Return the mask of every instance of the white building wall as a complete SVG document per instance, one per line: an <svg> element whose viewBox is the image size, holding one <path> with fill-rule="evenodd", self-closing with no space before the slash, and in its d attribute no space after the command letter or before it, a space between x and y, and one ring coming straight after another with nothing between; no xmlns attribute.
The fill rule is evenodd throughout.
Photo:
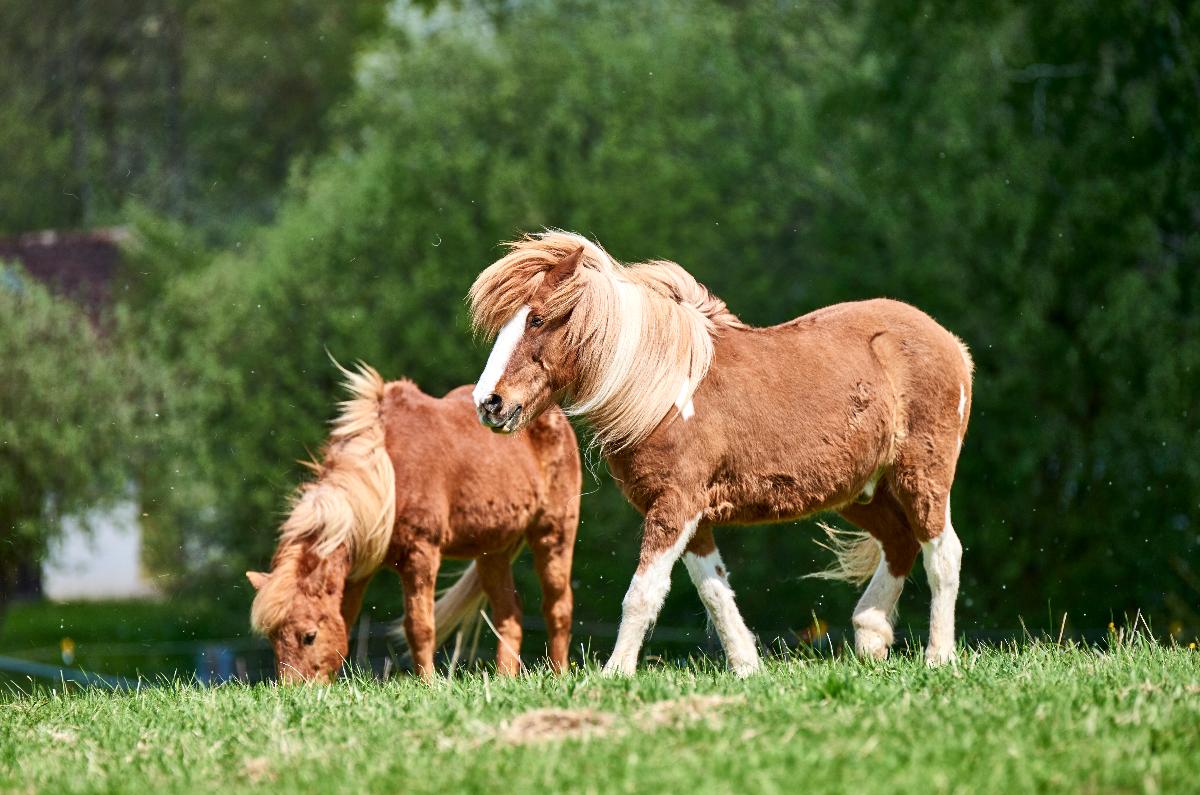
<svg viewBox="0 0 1200 795"><path fill-rule="evenodd" d="M91 533L85 532L78 520L65 520L62 536L52 546L43 567L43 591L46 598L56 601L88 599L113 599L152 596L157 592L141 567L142 540L137 504L127 500L108 510L93 512L90 516Z"/></svg>

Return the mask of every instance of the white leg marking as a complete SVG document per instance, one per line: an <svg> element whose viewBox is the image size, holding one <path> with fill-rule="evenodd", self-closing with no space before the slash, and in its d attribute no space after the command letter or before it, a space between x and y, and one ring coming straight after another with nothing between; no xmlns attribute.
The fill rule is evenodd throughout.
<svg viewBox="0 0 1200 795"><path fill-rule="evenodd" d="M743 678L759 669L759 659L755 639L745 624L736 605L733 592L727 578L727 571L718 550L702 557L690 553L684 554L684 562L726 652L729 665L736 675Z"/></svg>
<svg viewBox="0 0 1200 795"><path fill-rule="evenodd" d="M877 569L854 610L852 623L855 629L855 652L861 656L885 659L893 639L892 623L904 584L904 578L892 575L888 567L886 557L881 554Z"/></svg>
<svg viewBox="0 0 1200 795"><path fill-rule="evenodd" d="M685 422L693 416L695 412L693 402L689 395L691 388L691 382L685 379L681 385L680 391L675 401L675 405Z"/></svg>
<svg viewBox="0 0 1200 795"><path fill-rule="evenodd" d="M960 383L960 398L958 406L958 415L960 418L960 422L964 417L966 399L965 386Z"/></svg>
<svg viewBox="0 0 1200 795"><path fill-rule="evenodd" d="M604 669L605 674L632 674L636 668L641 647L652 622L656 619L669 590L671 570L696 531L702 514L698 513L693 519L687 522L673 546L663 552L642 571L634 574L622 604L622 617L614 650Z"/></svg>
<svg viewBox="0 0 1200 795"><path fill-rule="evenodd" d="M955 659L955 606L959 584L962 552L961 544L950 522L948 503L946 523L941 534L931 541L922 544L923 559L931 591L930 639L926 654L927 662L931 665L939 665Z"/></svg>
<svg viewBox="0 0 1200 795"><path fill-rule="evenodd" d="M505 372L510 357L523 336L526 320L531 308L524 305L501 329L497 336L483 372L479 378L472 394L474 403L478 407L482 401L494 392L496 385Z"/></svg>

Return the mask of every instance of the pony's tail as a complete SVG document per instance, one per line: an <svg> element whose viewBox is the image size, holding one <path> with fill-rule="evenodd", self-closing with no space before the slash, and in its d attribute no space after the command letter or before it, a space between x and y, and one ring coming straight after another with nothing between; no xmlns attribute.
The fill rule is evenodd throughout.
<svg viewBox="0 0 1200 795"><path fill-rule="evenodd" d="M481 619L481 611L486 600L476 562L472 562L454 583L440 594L434 605L435 647L439 647L457 632L461 631L465 637L473 634ZM393 624L390 634L404 644L408 643L404 631L404 617ZM524 549L525 541L524 536L509 548L510 560L515 560Z"/></svg>
<svg viewBox="0 0 1200 795"><path fill-rule="evenodd" d="M826 569L806 575L811 578L842 581L858 584L866 582L875 572L882 558L882 553L879 543L867 532L844 530L822 523L818 526L825 532L825 538L815 543L834 554L834 561Z"/></svg>

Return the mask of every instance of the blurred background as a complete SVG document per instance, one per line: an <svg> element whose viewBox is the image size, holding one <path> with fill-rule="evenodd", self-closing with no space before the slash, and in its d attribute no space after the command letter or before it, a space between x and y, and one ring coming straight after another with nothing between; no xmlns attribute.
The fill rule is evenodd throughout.
<svg viewBox="0 0 1200 795"><path fill-rule="evenodd" d="M205 0L0 0L0 543L0 677L19 683L81 667L116 677L178 671L205 679L262 674L270 651L249 633L246 571L267 567L284 503L304 474L296 462L321 445L340 390L329 357L370 362L387 377L409 376L435 395L477 377L487 352L468 330L463 297L474 276L519 233L555 225L595 237L620 260L676 259L753 324L779 323L831 302L886 295L917 304L969 343L977 364L973 415L952 502L965 553L959 628L970 641L1020 637L1024 631L1090 637L1140 610L1159 635L1190 641L1200 628L1200 5L1162 0L946 3L701 0L650 2ZM719 533L746 620L767 643L821 643L843 637L857 593L849 587L801 578L827 561L810 522ZM586 479L576 567L577 646L606 654L637 551L640 524L597 460ZM649 651L673 656L713 649L699 601L680 572ZM357 659L386 658L385 622L400 615L399 582L386 572L375 579L352 648ZM929 592L918 569L901 602L900 635L921 637ZM528 615L537 615L538 596L527 560L518 566ZM533 621L525 658L541 648Z"/></svg>

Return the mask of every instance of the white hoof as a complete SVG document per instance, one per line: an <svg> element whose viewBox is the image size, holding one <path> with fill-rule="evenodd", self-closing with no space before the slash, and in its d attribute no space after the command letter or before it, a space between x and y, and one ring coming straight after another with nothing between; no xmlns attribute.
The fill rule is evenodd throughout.
<svg viewBox="0 0 1200 795"><path fill-rule="evenodd" d="M857 629L855 633L855 650L857 655L861 657L882 660L888 657L890 642L890 638L872 629Z"/></svg>
<svg viewBox="0 0 1200 795"><path fill-rule="evenodd" d="M728 664L730 669L737 678L746 678L758 672L761 666L760 659L756 656L749 658L744 658L740 659L728 658Z"/></svg>
<svg viewBox="0 0 1200 795"><path fill-rule="evenodd" d="M607 662L602 670L602 674L607 677L611 677L632 676L636 669L636 660L623 660L616 657L611 657Z"/></svg>
<svg viewBox="0 0 1200 795"><path fill-rule="evenodd" d="M948 646L936 647L932 645L926 648L925 657L927 665L931 667L939 667L956 661L956 649L952 646Z"/></svg>

